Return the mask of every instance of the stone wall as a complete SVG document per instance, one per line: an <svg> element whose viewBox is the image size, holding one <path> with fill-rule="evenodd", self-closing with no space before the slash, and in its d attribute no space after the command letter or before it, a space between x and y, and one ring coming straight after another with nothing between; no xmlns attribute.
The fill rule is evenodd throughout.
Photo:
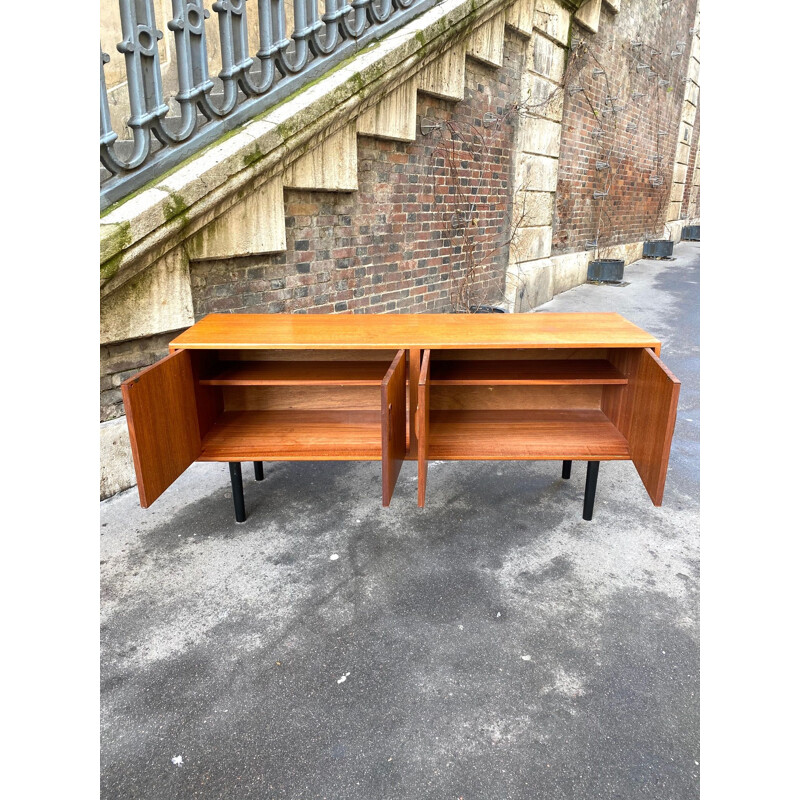
<svg viewBox="0 0 800 800"><path fill-rule="evenodd" d="M567 63L552 252L558 254L593 249L591 242L597 241L600 249L626 243L661 237L667 217L681 113L697 0L675 1L665 4L658 0L639 0L623 4L616 15L603 5L597 33L575 26ZM608 196L596 198L594 192L607 192ZM644 66L658 74L650 77Z"/></svg>
<svg viewBox="0 0 800 800"><path fill-rule="evenodd" d="M184 329L180 329L151 336L102 345L100 349L100 422L107 422L124 414L120 385L124 381L161 358L167 355L169 342Z"/></svg>
<svg viewBox="0 0 800 800"><path fill-rule="evenodd" d="M684 218L693 219L700 217L700 167L699 152L700 122L700 108L698 99L693 138L690 152L686 183L684 189L681 212Z"/></svg>

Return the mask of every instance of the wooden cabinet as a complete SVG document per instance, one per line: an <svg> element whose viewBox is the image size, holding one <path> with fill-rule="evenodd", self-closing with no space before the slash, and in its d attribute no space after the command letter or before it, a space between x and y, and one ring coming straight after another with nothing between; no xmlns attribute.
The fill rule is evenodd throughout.
<svg viewBox="0 0 800 800"><path fill-rule="evenodd" d="M571 460L585 460L596 466L602 460L632 460L654 504L661 504L680 385L659 359L660 342L616 314L539 314L517 315L210 315L173 340L168 357L125 382L122 386L141 503L146 508L194 461L228 461L231 468L238 517L244 518L240 462L266 460L381 460L383 505L388 505L405 460L418 461L418 505L424 506L429 460L563 460L565 477ZM587 498L595 492L587 483Z"/></svg>

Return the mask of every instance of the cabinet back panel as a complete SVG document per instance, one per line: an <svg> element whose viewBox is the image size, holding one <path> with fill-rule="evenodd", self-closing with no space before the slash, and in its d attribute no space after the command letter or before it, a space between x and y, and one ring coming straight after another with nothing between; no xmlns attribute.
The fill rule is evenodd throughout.
<svg viewBox="0 0 800 800"><path fill-rule="evenodd" d="M380 386L329 386L243 387L238 386L223 388L225 411L246 410L288 410L292 409L361 410L379 410L381 406Z"/></svg>
<svg viewBox="0 0 800 800"><path fill-rule="evenodd" d="M608 359L608 350L603 348L587 349L572 348L556 349L532 349L462 350L458 349L450 350L431 350L431 361L444 360L448 361L459 360L487 360L491 361L506 360L565 360Z"/></svg>
<svg viewBox="0 0 800 800"><path fill-rule="evenodd" d="M272 350L225 350L219 351L219 359L225 361L346 361L386 361L387 371L398 351L396 350Z"/></svg>
<svg viewBox="0 0 800 800"><path fill-rule="evenodd" d="M500 386L430 386L430 410L533 409L600 409L603 386L597 385L559 386L523 386L504 385Z"/></svg>
<svg viewBox="0 0 800 800"><path fill-rule="evenodd" d="M199 380L215 373L219 369L216 351L186 351L191 354L191 359L199 429L201 438L207 433L223 410L223 400L221 390L217 387L200 385Z"/></svg>

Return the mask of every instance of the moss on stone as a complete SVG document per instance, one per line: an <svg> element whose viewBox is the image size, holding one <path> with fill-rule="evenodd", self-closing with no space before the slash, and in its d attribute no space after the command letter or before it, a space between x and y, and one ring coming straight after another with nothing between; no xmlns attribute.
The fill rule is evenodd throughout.
<svg viewBox="0 0 800 800"><path fill-rule="evenodd" d="M101 280L106 281L116 275L119 270L123 254L119 252L115 256L102 264L101 263L100 274Z"/></svg>
<svg viewBox="0 0 800 800"><path fill-rule="evenodd" d="M104 270L111 269L111 263L118 254L132 243L131 227L130 223L126 221L112 225L105 225L101 227L101 253L108 253L112 256L101 263L101 277L106 278L116 273L119 266L118 262L113 268L111 275L104 275Z"/></svg>
<svg viewBox="0 0 800 800"><path fill-rule="evenodd" d="M243 158L243 166L246 168L250 166L263 158L264 156L257 144L256 144L252 153L246 154Z"/></svg>
<svg viewBox="0 0 800 800"><path fill-rule="evenodd" d="M170 192L169 197L164 207L164 218L166 222L173 221L176 217L181 221L182 227L188 223L188 205L182 196L175 192Z"/></svg>

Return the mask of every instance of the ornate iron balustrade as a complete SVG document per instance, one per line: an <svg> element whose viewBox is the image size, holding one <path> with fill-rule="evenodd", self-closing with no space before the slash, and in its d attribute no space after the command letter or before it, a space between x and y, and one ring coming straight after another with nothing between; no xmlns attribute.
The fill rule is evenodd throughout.
<svg viewBox="0 0 800 800"><path fill-rule="evenodd" d="M259 49L250 54L246 0L215 0L210 9L218 15L221 68L215 81L209 71L207 20L210 16L202 0L172 0L172 18L166 26L174 37L178 88L172 99L179 113L170 117L170 105L164 94L158 44L164 33L157 28L153 0L119 0L122 38L116 49L124 55L130 113L127 123L133 138L122 142L112 127L104 68L110 56L100 50L100 161L109 174L101 183L101 209L122 198L207 145L299 89L372 40L388 33L441 0L324 0L324 11L321 15L317 0L257 0ZM293 31L289 34L285 2L293 5Z"/></svg>

